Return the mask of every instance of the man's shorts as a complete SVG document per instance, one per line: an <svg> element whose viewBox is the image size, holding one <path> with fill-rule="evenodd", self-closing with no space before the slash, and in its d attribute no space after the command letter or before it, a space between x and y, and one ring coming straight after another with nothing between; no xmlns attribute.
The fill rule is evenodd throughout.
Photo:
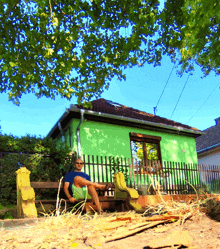
<svg viewBox="0 0 220 249"><path fill-rule="evenodd" d="M73 196L76 200L81 199L92 199L92 198L88 193L87 187L85 187L79 188L74 186L74 184L72 184L72 190Z"/></svg>

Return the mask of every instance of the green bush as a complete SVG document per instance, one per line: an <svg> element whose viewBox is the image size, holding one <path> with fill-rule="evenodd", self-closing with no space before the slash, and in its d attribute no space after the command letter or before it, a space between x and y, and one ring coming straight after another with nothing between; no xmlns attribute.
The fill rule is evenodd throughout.
<svg viewBox="0 0 220 249"><path fill-rule="evenodd" d="M120 172L124 174L125 181L128 185L128 181L131 180L129 174L129 169L127 165L120 164L122 163L120 159L121 158L115 157L117 158L111 157L110 156L111 168L112 177L115 173Z"/></svg>
<svg viewBox="0 0 220 249"><path fill-rule="evenodd" d="M215 194L220 192L220 180L215 180L214 178L211 182L206 184L207 183L203 183L199 186L198 190L199 194Z"/></svg>
<svg viewBox="0 0 220 249"><path fill-rule="evenodd" d="M6 212L3 219L14 219L14 218L10 212L8 212L10 211Z"/></svg>
<svg viewBox="0 0 220 249"><path fill-rule="evenodd" d="M70 155L70 151L68 147L64 145L57 146L56 141L51 139L41 138L36 138L38 137L28 135L24 137L19 138L11 135L0 135L0 152L4 152L1 159L0 164L0 184L1 188L0 195L0 203L5 206L11 204L16 204L17 197L16 186L16 177L15 173L18 169L18 163L21 164L31 171L30 177L30 181L56 181L61 178L64 174L72 169L72 156ZM44 194L48 193L49 195L56 191L46 190L40 191ZM7 154L6 152L11 152Z"/></svg>
<svg viewBox="0 0 220 249"><path fill-rule="evenodd" d="M213 192L214 193L220 193L220 180L217 180L213 179L210 184L211 185L211 189Z"/></svg>

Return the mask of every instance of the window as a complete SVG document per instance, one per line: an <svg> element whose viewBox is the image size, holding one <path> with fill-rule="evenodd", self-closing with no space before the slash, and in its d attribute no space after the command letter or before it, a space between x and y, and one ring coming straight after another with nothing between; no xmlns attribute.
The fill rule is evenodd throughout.
<svg viewBox="0 0 220 249"><path fill-rule="evenodd" d="M112 101L108 100L106 100L106 104L107 103L115 107L122 107L122 105Z"/></svg>
<svg viewBox="0 0 220 249"><path fill-rule="evenodd" d="M148 160L157 160L161 161L161 157L160 146L161 137L147 135L134 133L130 133L131 149L132 159L135 165L143 166L144 165L148 166Z"/></svg>

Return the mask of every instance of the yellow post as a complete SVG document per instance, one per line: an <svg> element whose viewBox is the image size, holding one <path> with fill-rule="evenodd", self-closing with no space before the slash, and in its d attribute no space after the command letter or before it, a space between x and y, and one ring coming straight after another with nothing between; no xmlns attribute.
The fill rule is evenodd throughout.
<svg viewBox="0 0 220 249"><path fill-rule="evenodd" d="M27 167L21 167L20 169L15 172L16 176L17 192L17 217L37 217L37 210L35 204L35 194L34 190L30 185L30 171L25 168Z"/></svg>

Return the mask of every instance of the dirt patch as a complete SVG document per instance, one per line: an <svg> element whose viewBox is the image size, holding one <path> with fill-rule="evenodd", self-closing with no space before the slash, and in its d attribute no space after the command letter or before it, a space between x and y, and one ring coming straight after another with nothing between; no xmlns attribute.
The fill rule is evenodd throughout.
<svg viewBox="0 0 220 249"><path fill-rule="evenodd" d="M219 198L208 198L210 199L190 203L168 202L148 207L144 215L135 213L134 211L130 212L112 213L99 216L83 215L79 216L76 214L67 213L58 217L52 217L33 219L1 220L2 228L0 231L0 249L17 248L22 249L33 248L44 249L72 248L72 247L80 249L86 248L115 249L124 248L128 249L177 248L204 249L220 249L220 224L219 220L220 210L220 205Z"/></svg>
<svg viewBox="0 0 220 249"><path fill-rule="evenodd" d="M173 227L173 224L160 225L152 229L147 230L136 235L131 237L109 243L102 247L104 249L129 248L129 249L133 248L138 249L150 249L149 245L156 241L166 240L170 236L174 233L178 231L180 233L183 231L187 231L193 241L191 248L192 247L199 249L220 249L220 223L216 221L212 220L208 217L204 215L196 218L193 218L187 221L181 226ZM165 248L171 248L170 246Z"/></svg>
<svg viewBox="0 0 220 249"><path fill-rule="evenodd" d="M0 243L0 248L17 248L21 249L34 248L68 248L75 247L80 249L85 248L115 249L124 248L131 249L129 248L141 249L146 248L151 248L152 242L164 240L173 235L173 233L187 231L193 242L192 244L193 248L202 249L220 249L220 224L219 222L208 217L204 214L193 217L185 222L183 225L177 225L174 223L159 225L136 234L122 239L106 243L98 243L97 239L95 242L91 239L77 240L75 234L70 232L72 228L73 230L74 222L76 226L76 221L74 218L72 226L59 228L60 225L58 221L57 225L57 229L51 226L47 225L48 218L16 220L12 220L4 221L4 228L0 232L0 237L4 238ZM78 221L78 225L85 230L88 228L90 221ZM171 248L170 246L165 248Z"/></svg>
<svg viewBox="0 0 220 249"><path fill-rule="evenodd" d="M46 217L41 217L39 218L34 218L16 219L10 219L0 220L0 228L3 230L8 230L23 229L27 228L31 226L34 226L40 223L45 221Z"/></svg>

